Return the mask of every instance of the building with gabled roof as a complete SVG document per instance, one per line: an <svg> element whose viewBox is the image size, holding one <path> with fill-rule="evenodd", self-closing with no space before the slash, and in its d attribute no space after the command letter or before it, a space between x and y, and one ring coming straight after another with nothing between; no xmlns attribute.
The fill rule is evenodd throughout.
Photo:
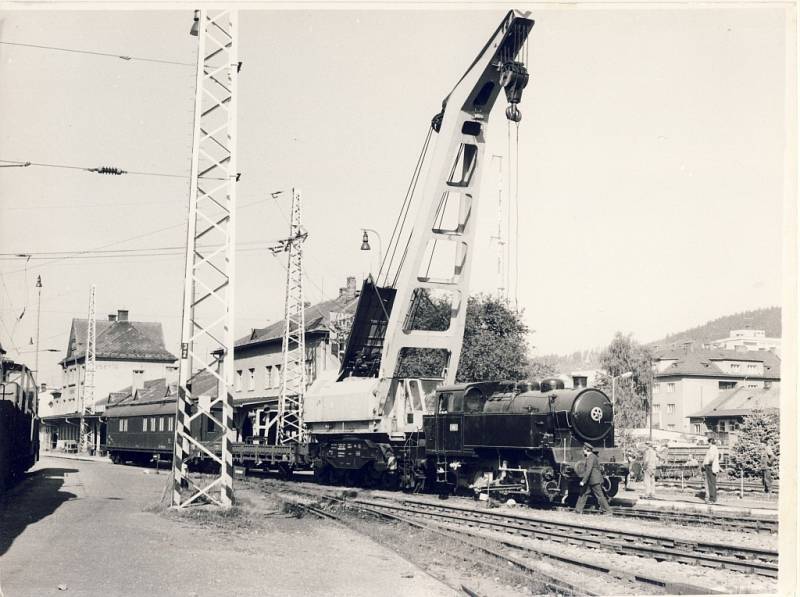
<svg viewBox="0 0 800 597"><path fill-rule="evenodd" d="M653 390L653 427L692 433L703 433L702 424L690 423L690 415L699 411L716 399L721 391L743 388L751 390L770 387L774 383L780 381L781 358L769 351L744 351L717 349L692 350L688 349L668 349L657 353L654 360L655 368Z"/></svg>
<svg viewBox="0 0 800 597"><path fill-rule="evenodd" d="M774 383L767 387L754 388L746 387L738 387L733 389L721 391L717 397L700 410L689 415L690 423L694 426L700 425L701 432L715 437L721 446L729 446L735 443L738 431L744 417L758 410L777 412L780 407L780 383Z"/></svg>
<svg viewBox="0 0 800 597"><path fill-rule="evenodd" d="M98 449L104 440L104 427L99 419L114 392L126 385L138 388L143 386L145 379L152 379L177 377L177 357L166 349L161 322L132 321L127 310L119 310L103 321L96 321L96 364L94 401L85 406L93 413L89 417L92 444ZM88 319L74 318L71 323L66 353L60 364L62 368L62 386L60 396L40 405L43 435L41 445L53 449L72 448L79 437L79 425L82 393L84 388Z"/></svg>

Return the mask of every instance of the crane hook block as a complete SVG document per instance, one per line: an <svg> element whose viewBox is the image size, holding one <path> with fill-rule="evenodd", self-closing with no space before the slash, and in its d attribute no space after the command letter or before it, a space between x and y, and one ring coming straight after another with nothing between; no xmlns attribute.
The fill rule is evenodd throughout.
<svg viewBox="0 0 800 597"><path fill-rule="evenodd" d="M505 113L508 120L517 123L521 121L522 117L522 113L518 108L516 104L510 104L506 109Z"/></svg>
<svg viewBox="0 0 800 597"><path fill-rule="evenodd" d="M509 61L503 65L499 83L503 86L508 101L510 105L506 111L507 118L515 122L519 122L521 118L521 114L516 106L521 100L523 90L527 86L529 79L529 75L527 69L523 63L515 61Z"/></svg>

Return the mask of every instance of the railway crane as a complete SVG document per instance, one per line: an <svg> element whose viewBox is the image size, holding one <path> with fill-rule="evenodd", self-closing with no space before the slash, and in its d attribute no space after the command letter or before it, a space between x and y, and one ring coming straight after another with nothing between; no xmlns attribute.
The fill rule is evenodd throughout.
<svg viewBox="0 0 800 597"><path fill-rule="evenodd" d="M519 123L521 116L518 106L529 78L526 62L528 36L535 22L525 13L510 10L442 104L442 109L433 117L425 146L434 148L420 166L424 181L411 234L406 239L398 232L376 279L368 278L363 285L341 368L317 379L306 395L304 413L310 440L306 457L321 478L366 474L381 483L393 484L421 432L424 416L433 410L424 400L436 386L454 384L463 340L471 269L475 253L475 228L482 172L491 158L485 152L487 130L496 101L504 94L508 104L504 114L511 123ZM445 325L433 326L419 315L434 302L446 306ZM428 370L409 373L409 361L423 362ZM380 281L386 264L385 283Z"/></svg>

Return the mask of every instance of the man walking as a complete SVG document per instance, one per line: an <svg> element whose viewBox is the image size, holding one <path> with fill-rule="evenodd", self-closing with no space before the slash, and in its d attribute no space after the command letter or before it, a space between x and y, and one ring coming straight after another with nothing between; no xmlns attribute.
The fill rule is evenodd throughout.
<svg viewBox="0 0 800 597"><path fill-rule="evenodd" d="M658 460L655 450L651 441L645 443L646 446L643 458L644 484L644 494L643 499L655 499L655 476Z"/></svg>
<svg viewBox="0 0 800 597"><path fill-rule="evenodd" d="M762 479L765 493L770 494L772 485L772 477L771 468L774 463L774 454L769 445L765 444L761 452L760 462L760 466L762 474Z"/></svg>
<svg viewBox="0 0 800 597"><path fill-rule="evenodd" d="M707 489L705 499L706 503L716 503L717 499L716 482L716 477L720 469L719 458L719 452L717 447L715 438L708 438L709 447L705 456L703 464L703 469L705 474L706 488Z"/></svg>
<svg viewBox="0 0 800 597"><path fill-rule="evenodd" d="M584 470L582 478L580 482L581 492L574 510L581 515L591 491L594 495L596 500L600 508L604 514L609 514L611 510L602 489L603 478L598 459L592 446L585 442L583 447L584 457Z"/></svg>

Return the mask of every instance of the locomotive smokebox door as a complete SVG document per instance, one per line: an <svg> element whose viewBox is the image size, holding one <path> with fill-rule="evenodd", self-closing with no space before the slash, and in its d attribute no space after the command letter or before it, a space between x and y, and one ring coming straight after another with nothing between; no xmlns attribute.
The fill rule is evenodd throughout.
<svg viewBox="0 0 800 597"><path fill-rule="evenodd" d="M613 422L613 411L611 403L603 393L593 389L588 389L581 393L575 400L572 412L572 422L575 430L585 441L594 441L602 439L610 432Z"/></svg>

